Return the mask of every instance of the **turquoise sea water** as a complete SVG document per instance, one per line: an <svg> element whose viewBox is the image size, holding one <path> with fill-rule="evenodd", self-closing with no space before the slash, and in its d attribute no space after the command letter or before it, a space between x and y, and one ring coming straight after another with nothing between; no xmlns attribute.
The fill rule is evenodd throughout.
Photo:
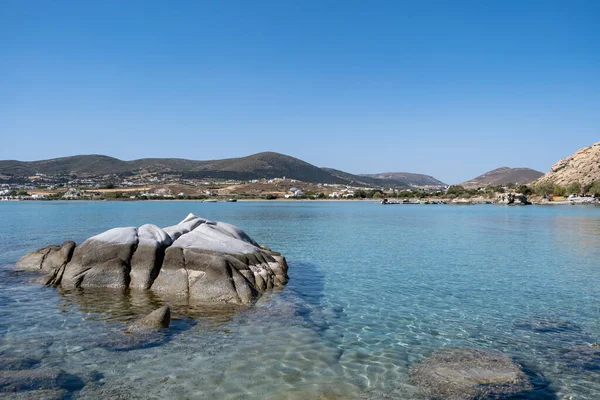
<svg viewBox="0 0 600 400"><path fill-rule="evenodd" d="M28 358L35 369L59 369L70 375L67 398L274 398L381 398L418 399L422 394L409 381L409 367L444 345L498 349L521 363L533 379L535 390L518 398L541 399L600 399L600 350L589 345L600 341L600 207L528 207L424 205L384 207L374 202L277 202L217 203L179 202L24 202L0 204L0 357ZM139 340L124 333L127 320L156 308L164 299L138 293L66 292L31 282L31 275L12 271L12 264L28 251L70 239L77 242L115 226L172 225L191 212L206 218L234 223L259 242L281 252L288 258L290 281L284 290L266 295L253 308L227 313L175 304L173 328L168 333Z"/></svg>

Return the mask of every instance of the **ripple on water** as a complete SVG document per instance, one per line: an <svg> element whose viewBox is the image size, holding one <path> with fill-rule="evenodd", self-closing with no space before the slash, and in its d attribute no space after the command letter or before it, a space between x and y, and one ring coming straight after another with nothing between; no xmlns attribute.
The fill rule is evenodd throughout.
<svg viewBox="0 0 600 400"><path fill-rule="evenodd" d="M15 359L27 370L56 369L77 377L86 385L65 390L79 398L214 398L233 399L378 398L423 399L423 393L409 381L409 369L437 349L448 347L474 347L500 351L523 365L535 388L521 398L533 399L600 398L600 377L598 353L590 344L600 342L600 274L595 261L600 258L600 211L578 208L416 207L385 207L364 203L223 204L169 203L105 203L31 204L0 206L0 245L7 251L0 254L0 263L10 264L22 253L52 242L84 238L116 225L138 226L149 221L167 226L192 211L207 218L229 221L246 229L255 239L284 253L290 263L291 280L286 288L261 298L252 309L236 309L201 305L141 292L114 293L90 291L63 291L31 283L32 276L13 272L8 264L0 267L0 357ZM173 329L148 338L124 334L128 321L168 302L173 312Z"/></svg>

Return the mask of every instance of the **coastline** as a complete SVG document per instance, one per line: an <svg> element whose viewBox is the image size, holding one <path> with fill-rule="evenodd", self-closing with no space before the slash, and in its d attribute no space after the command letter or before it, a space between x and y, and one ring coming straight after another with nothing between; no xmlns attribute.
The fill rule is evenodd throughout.
<svg viewBox="0 0 600 400"><path fill-rule="evenodd" d="M410 203L406 204L388 204L391 205L448 205L452 206L477 205L518 206L530 205L537 206L600 206L600 201L580 202L576 202L567 200L553 201L535 200L528 204L507 204L487 199L475 198L476 199L464 198L449 199L445 198L424 198L419 200L430 202L429 204ZM225 198L209 201L198 199L154 199L150 200L130 199L41 199L37 200L29 199L1 200L0 203L33 202L63 202L67 203L92 202L134 202L138 203L157 202L182 202L205 203L234 203ZM261 202L266 203L311 203L315 202L338 203L366 202L369 203L380 203L383 199L357 199L353 198L341 199L293 199L289 198L265 199L255 198L253 199L237 199L236 202L243 203Z"/></svg>

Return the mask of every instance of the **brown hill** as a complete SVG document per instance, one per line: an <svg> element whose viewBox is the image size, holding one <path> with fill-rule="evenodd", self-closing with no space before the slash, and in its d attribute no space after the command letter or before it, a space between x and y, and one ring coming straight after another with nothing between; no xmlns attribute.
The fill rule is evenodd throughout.
<svg viewBox="0 0 600 400"><path fill-rule="evenodd" d="M574 182L578 182L582 185L586 185L595 182L600 182L600 141L591 146L582 148L570 156L559 161L551 167L551 171L546 174L535 182L548 182L564 186Z"/></svg>
<svg viewBox="0 0 600 400"><path fill-rule="evenodd" d="M0 160L0 175L12 178L25 178L32 175L41 174L53 176L102 177L108 175L118 175L125 176L143 173L166 173L180 176L184 178L201 178L244 180L285 177L311 183L350 184L361 186L386 187L401 187L419 186L425 181L439 182L435 178L417 174L406 174L401 177L394 177L386 179L356 175L337 170L318 167L293 157L273 152L264 152L244 157L204 161L173 158L148 158L129 161L125 161L102 155L82 155L35 161Z"/></svg>
<svg viewBox="0 0 600 400"><path fill-rule="evenodd" d="M466 188L473 188L484 187L490 185L505 185L510 183L519 184L528 184L543 176L543 173L529 168L519 168L501 167L483 174L466 182L461 183L460 185Z"/></svg>
<svg viewBox="0 0 600 400"><path fill-rule="evenodd" d="M130 175L140 173L166 173L180 175L185 178L203 178L248 180L252 179L285 177L310 182L337 183L345 183L345 181L333 176L320 168L293 157L273 152L264 152L244 157L227 159L203 161L172 158L148 158L129 161L125 161L102 155L82 155L45 160L27 162L12 160L6 160L0 161L0 173L8 176L23 177L39 173L49 175L74 175L78 177L88 177L110 175Z"/></svg>

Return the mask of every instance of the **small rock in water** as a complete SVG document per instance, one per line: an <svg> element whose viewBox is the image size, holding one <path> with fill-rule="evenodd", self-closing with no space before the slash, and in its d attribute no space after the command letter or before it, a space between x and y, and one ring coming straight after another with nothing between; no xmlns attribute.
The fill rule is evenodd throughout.
<svg viewBox="0 0 600 400"><path fill-rule="evenodd" d="M483 398L495 398L499 396L506 396L529 390L533 387L521 367L508 357L500 353L487 350L464 348L445 348L434 353L411 369L411 381L420 387L433 399L458 400L467 400Z"/></svg>
<svg viewBox="0 0 600 400"><path fill-rule="evenodd" d="M129 326L129 330L133 330L158 329L169 328L171 319L171 314L169 306L166 305L152 312L146 316L139 319L135 321Z"/></svg>

